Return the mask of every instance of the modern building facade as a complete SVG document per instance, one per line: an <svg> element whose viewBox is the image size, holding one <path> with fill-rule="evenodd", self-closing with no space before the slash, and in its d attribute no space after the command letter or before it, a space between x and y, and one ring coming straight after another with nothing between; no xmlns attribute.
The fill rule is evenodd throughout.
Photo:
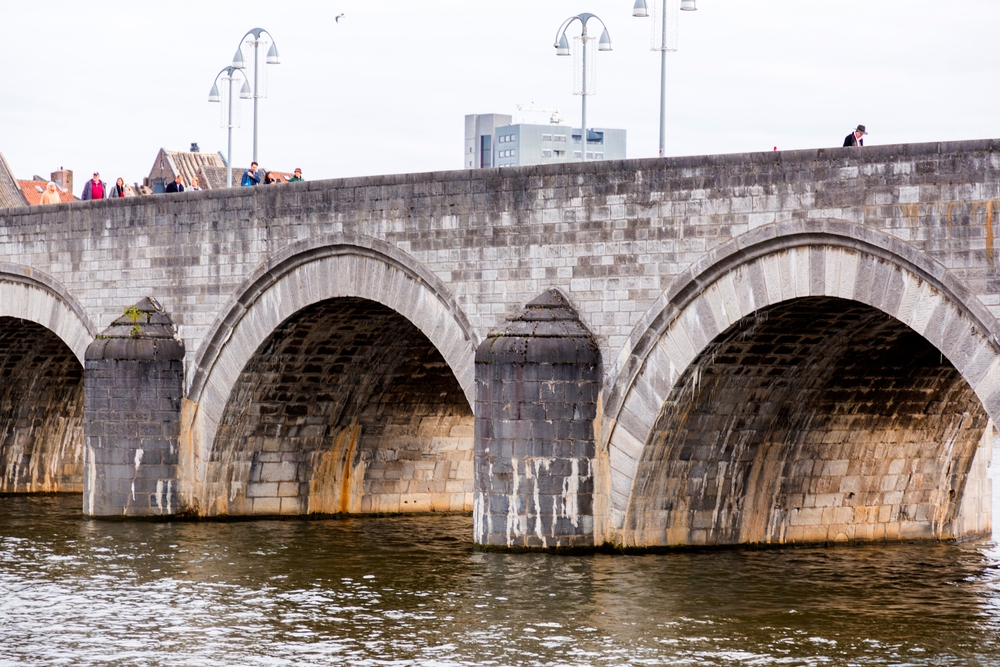
<svg viewBox="0 0 1000 667"><path fill-rule="evenodd" d="M465 117L465 153L463 165L465 169L547 164L582 160L584 149L588 160L613 160L626 158L626 129L588 128L586 148L583 147L581 129L561 124L512 124L512 117L504 114L472 114Z"/></svg>

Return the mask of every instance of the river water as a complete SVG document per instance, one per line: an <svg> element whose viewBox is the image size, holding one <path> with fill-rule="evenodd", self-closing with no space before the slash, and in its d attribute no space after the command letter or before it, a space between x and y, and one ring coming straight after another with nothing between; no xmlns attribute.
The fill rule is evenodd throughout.
<svg viewBox="0 0 1000 667"><path fill-rule="evenodd" d="M114 523L82 519L79 497L0 497L0 666L43 665L713 665L1000 665L1000 549L992 542L724 551L633 556L561 556L475 552L471 546L469 516L197 523Z"/></svg>

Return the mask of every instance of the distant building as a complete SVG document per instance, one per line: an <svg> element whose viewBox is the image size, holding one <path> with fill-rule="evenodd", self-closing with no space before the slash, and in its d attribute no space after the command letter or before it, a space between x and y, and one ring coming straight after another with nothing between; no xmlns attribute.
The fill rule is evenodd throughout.
<svg viewBox="0 0 1000 667"><path fill-rule="evenodd" d="M0 153L0 208L6 208L19 207L29 205L25 197L22 190L5 158Z"/></svg>
<svg viewBox="0 0 1000 667"><path fill-rule="evenodd" d="M512 116L501 114L472 114L465 116L465 151L464 168L489 168L494 166L493 155L494 134L497 127L511 125Z"/></svg>
<svg viewBox="0 0 1000 667"><path fill-rule="evenodd" d="M167 184L173 182L177 174L181 174L185 187L190 187L194 177L198 177L202 190L221 189L226 188L226 163L221 153L201 153L197 144L193 143L190 151L179 151L160 149L149 175L143 184L153 193L163 193ZM242 174L242 170L233 169L233 177L236 183Z"/></svg>
<svg viewBox="0 0 1000 667"><path fill-rule="evenodd" d="M586 148L583 148L581 130L560 124L511 124L512 116L500 114L474 114L465 116L465 154L463 166L467 169L545 164L580 161L585 150L587 160L626 159L626 129L588 128Z"/></svg>
<svg viewBox="0 0 1000 667"><path fill-rule="evenodd" d="M58 170L50 174L50 180L54 181L62 190L71 194L73 193L73 171L65 169L61 166ZM37 176L34 176L34 180L43 180Z"/></svg>

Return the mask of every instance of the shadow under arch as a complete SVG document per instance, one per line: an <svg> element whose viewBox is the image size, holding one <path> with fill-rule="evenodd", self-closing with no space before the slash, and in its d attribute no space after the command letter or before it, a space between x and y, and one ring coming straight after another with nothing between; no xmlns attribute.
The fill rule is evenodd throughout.
<svg viewBox="0 0 1000 667"><path fill-rule="evenodd" d="M605 417L602 438L607 489L606 525L599 531L610 541L647 547L652 539L675 544L676 536L652 537L650 531L632 531L626 525L628 516L635 517L636 478L640 464L650 452L651 439L679 381L712 342L757 312L797 299L830 298L863 305L905 325L947 358L978 400L984 413L995 420L1000 414L1000 356L996 322L975 295L941 265L897 239L863 227L835 221L775 225L755 230L715 250L677 279L639 325L613 367L605 395Z"/></svg>
<svg viewBox="0 0 1000 667"><path fill-rule="evenodd" d="M479 341L470 323L442 281L410 256L376 239L337 234L309 240L286 248L257 269L234 294L211 329L196 357L196 370L192 377L186 418L194 441L189 446L196 472L195 504L208 513L227 512L233 481L210 481L204 465L212 460L219 429L238 379L265 344L273 347L272 334L295 324L297 315L312 317L327 304L342 303L353 309L365 303L377 306L378 316L397 319L426 339L453 377L468 414L474 402L474 354Z"/></svg>
<svg viewBox="0 0 1000 667"><path fill-rule="evenodd" d="M0 263L0 493L81 492L83 481L83 371L86 349L96 336L96 329L79 302L51 276L32 268L8 263Z"/></svg>

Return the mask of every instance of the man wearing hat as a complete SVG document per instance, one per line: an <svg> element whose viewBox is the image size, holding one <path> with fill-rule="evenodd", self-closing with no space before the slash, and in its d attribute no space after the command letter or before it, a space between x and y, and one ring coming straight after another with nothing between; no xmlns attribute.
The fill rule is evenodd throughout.
<svg viewBox="0 0 1000 667"><path fill-rule="evenodd" d="M845 147L854 146L863 146L863 136L867 134L865 126L859 124L855 130L845 138L843 146Z"/></svg>
<svg viewBox="0 0 1000 667"><path fill-rule="evenodd" d="M92 179L85 184L83 191L81 195L81 200L103 199L107 197L109 188L101 181L100 176L98 172L94 172Z"/></svg>

